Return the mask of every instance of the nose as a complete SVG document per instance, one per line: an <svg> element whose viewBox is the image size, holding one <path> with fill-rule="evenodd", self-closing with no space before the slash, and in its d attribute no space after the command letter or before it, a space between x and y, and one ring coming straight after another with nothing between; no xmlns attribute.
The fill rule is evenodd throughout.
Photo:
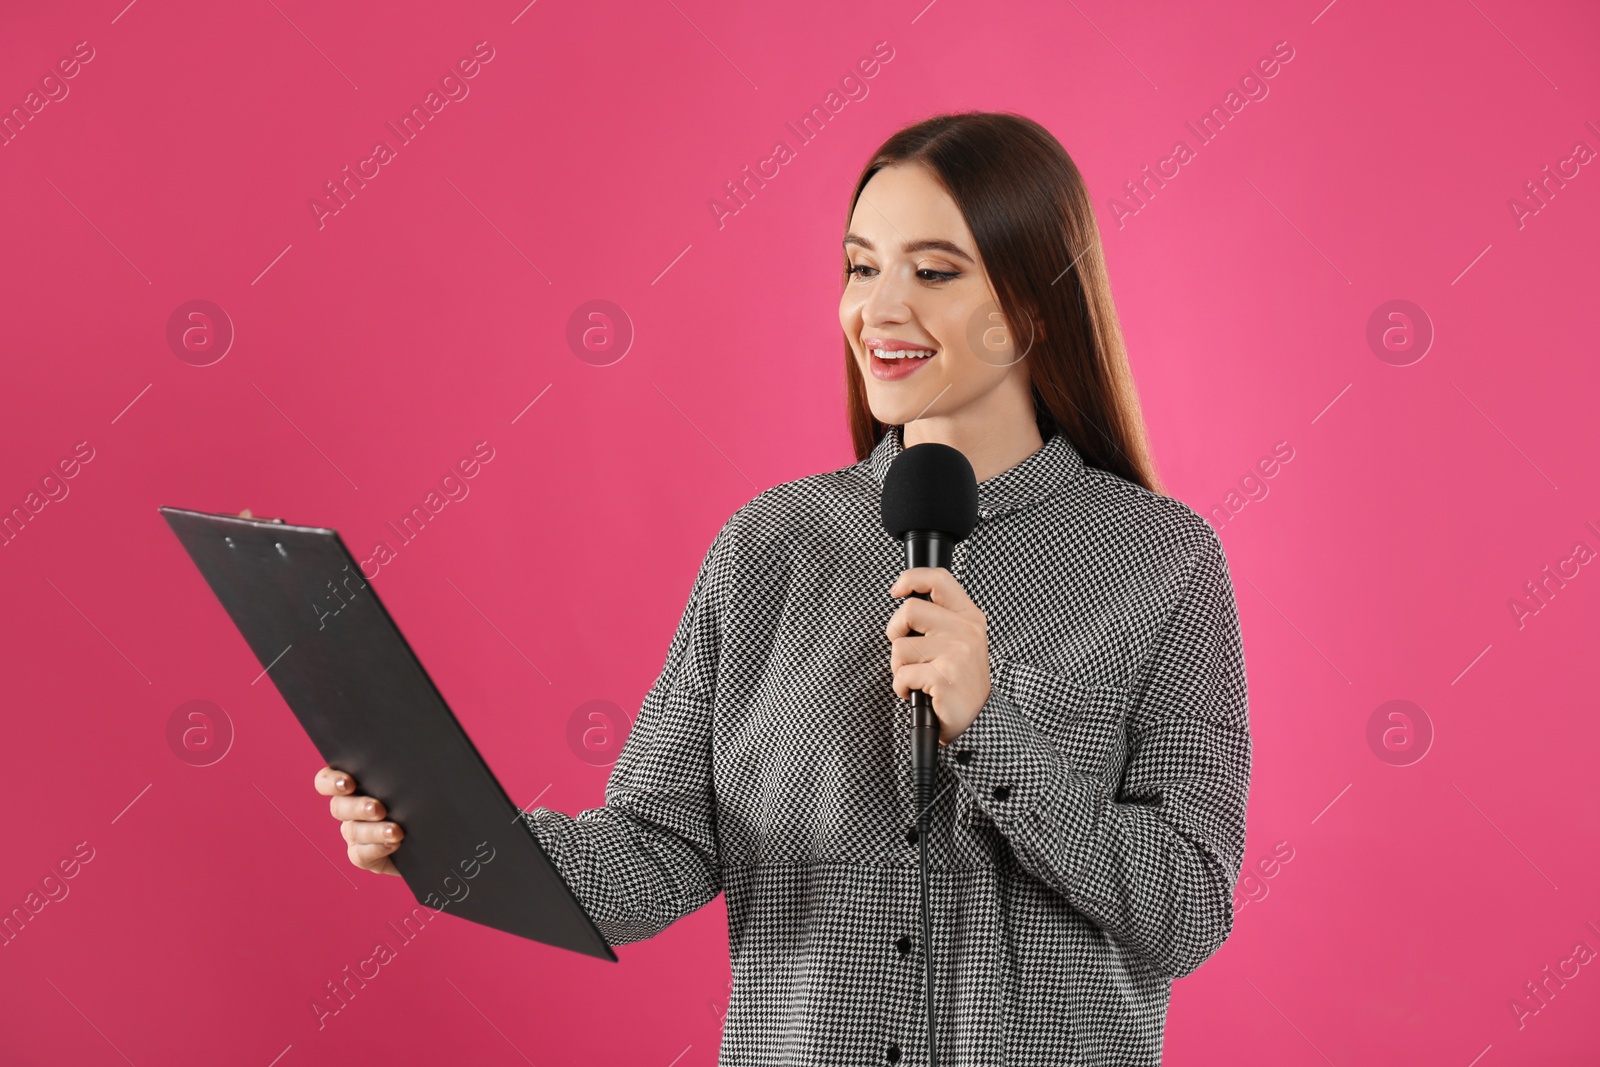
<svg viewBox="0 0 1600 1067"><path fill-rule="evenodd" d="M864 325L871 326L909 321L910 309L907 299L909 281L902 276L900 271L885 270L873 279L862 309Z"/></svg>

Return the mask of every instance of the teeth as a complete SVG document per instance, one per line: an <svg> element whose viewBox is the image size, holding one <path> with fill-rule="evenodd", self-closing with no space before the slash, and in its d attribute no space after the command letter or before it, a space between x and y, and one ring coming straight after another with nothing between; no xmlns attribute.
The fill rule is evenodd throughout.
<svg viewBox="0 0 1600 1067"><path fill-rule="evenodd" d="M881 359L928 358L934 355L934 350L891 350L872 348L872 353Z"/></svg>

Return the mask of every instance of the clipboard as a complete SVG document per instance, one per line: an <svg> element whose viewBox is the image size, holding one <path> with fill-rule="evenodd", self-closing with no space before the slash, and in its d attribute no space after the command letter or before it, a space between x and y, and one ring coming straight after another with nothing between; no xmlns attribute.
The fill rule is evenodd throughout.
<svg viewBox="0 0 1600 1067"><path fill-rule="evenodd" d="M617 958L455 717L336 530L162 506L158 508L327 764L352 773L362 794L378 798L405 831L404 842L390 857L420 904L496 929L615 963Z"/></svg>

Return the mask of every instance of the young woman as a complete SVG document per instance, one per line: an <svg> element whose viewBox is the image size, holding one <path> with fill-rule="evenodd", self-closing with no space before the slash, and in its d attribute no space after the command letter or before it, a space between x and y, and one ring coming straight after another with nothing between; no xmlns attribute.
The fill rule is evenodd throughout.
<svg viewBox="0 0 1600 1067"><path fill-rule="evenodd" d="M1143 432L1088 193L1069 155L1042 126L1014 114L939 115L894 134L864 168L850 202L840 314L856 464L770 488L736 511L709 546L665 661L607 782L604 805L572 815L537 807L526 821L612 944L641 940L725 893L734 979L719 1063L726 1065L928 1063L916 840L909 758L909 690L927 691L943 727L930 842L939 1057L942 1064L1159 1064L1171 981L1195 971L1228 937L1243 848L1251 756L1244 665L1232 584L1218 537L1192 509L1161 493ZM901 450L931 440L960 449L979 477L980 521L947 570L903 568L903 547L880 526L880 484ZM345 775L327 767L316 775L358 866L388 874L403 831Z"/></svg>

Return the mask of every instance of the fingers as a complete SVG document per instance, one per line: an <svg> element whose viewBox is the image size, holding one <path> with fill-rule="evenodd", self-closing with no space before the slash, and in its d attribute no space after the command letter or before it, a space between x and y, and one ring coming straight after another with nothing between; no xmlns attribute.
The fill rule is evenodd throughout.
<svg viewBox="0 0 1600 1067"><path fill-rule="evenodd" d="M378 821L387 817L387 811L382 802L372 797L358 795L356 796L336 796L330 799L330 811L334 818L343 820Z"/></svg>
<svg viewBox="0 0 1600 1067"><path fill-rule="evenodd" d="M949 571L942 568L911 568L901 573L889 590L891 596L903 596L908 598L891 617L885 631L891 641L905 636L913 629L920 634L933 634L948 630L953 617L981 623L987 620ZM929 593L932 601L910 596L915 592Z"/></svg>
<svg viewBox="0 0 1600 1067"><path fill-rule="evenodd" d="M385 846L384 855L400 844L404 836L403 829L393 822L365 822L349 820L340 822L341 832L347 843L352 844Z"/></svg>
<svg viewBox="0 0 1600 1067"><path fill-rule="evenodd" d="M399 871L390 857L400 845L405 833L396 823L353 820L341 821L341 832L347 843L347 856L351 863L361 868L377 873L398 875ZM333 798L336 800L366 800L371 798Z"/></svg>
<svg viewBox="0 0 1600 1067"><path fill-rule="evenodd" d="M357 787L353 777L332 767L325 767L315 776L315 785L319 793L330 796L330 812L336 818L343 820L363 820L372 821L384 819L387 813L384 804L375 798L354 794Z"/></svg>
<svg viewBox="0 0 1600 1067"><path fill-rule="evenodd" d="M922 662L932 659L935 653L928 638L920 636L906 636L892 640L890 669L892 673L904 665Z"/></svg>
<svg viewBox="0 0 1600 1067"><path fill-rule="evenodd" d="M940 567L921 567L904 570L889 589L889 596L904 597L916 592L931 594L933 603L958 611L974 605L961 585L947 569Z"/></svg>
<svg viewBox="0 0 1600 1067"><path fill-rule="evenodd" d="M375 798L356 794L357 785L353 776L327 765L316 773L314 784L319 793L330 796L330 813L340 821L341 833L347 843L347 857L353 865L375 873L400 875L391 857L404 838L404 831L397 823L383 821L388 813L383 803Z"/></svg>
<svg viewBox="0 0 1600 1067"><path fill-rule="evenodd" d="M320 794L332 796L354 794L356 786L353 777L330 766L326 766L317 772L314 781L315 787Z"/></svg>
<svg viewBox="0 0 1600 1067"><path fill-rule="evenodd" d="M895 639L891 644L890 672L896 672L905 667L917 664L928 664L937 667L938 661L961 662L968 654L968 646L959 639L930 636L912 636Z"/></svg>
<svg viewBox="0 0 1600 1067"><path fill-rule="evenodd" d="M398 874L390 855L397 846L376 844L350 844L347 849L347 856L351 863L361 868L379 873Z"/></svg>
<svg viewBox="0 0 1600 1067"><path fill-rule="evenodd" d="M910 699L910 691L917 690L926 693L937 708L945 683L948 681L933 662L915 662L904 664L894 671L893 686L896 693L901 699Z"/></svg>
<svg viewBox="0 0 1600 1067"><path fill-rule="evenodd" d="M958 618L949 608L917 598L909 598L890 617L885 629L886 636L892 641L906 637L914 630L919 635L936 635L950 630L952 621Z"/></svg>

